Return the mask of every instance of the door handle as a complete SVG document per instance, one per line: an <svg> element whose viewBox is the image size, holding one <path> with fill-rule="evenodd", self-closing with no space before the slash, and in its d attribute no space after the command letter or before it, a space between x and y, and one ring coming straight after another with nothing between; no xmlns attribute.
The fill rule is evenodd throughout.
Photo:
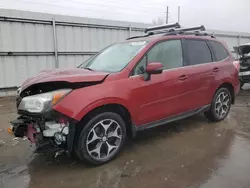
<svg viewBox="0 0 250 188"><path fill-rule="evenodd" d="M213 72L218 72L219 70L218 66L217 68L216 66L213 70Z"/></svg>
<svg viewBox="0 0 250 188"><path fill-rule="evenodd" d="M181 80L182 81L187 79L189 77L185 75L181 75L180 77L179 75L179 80Z"/></svg>

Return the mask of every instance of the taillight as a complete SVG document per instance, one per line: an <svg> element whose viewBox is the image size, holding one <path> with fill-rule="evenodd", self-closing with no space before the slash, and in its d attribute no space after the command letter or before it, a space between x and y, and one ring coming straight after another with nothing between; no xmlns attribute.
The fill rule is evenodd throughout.
<svg viewBox="0 0 250 188"><path fill-rule="evenodd" d="M233 64L239 73L240 69L240 65L239 61L234 61Z"/></svg>

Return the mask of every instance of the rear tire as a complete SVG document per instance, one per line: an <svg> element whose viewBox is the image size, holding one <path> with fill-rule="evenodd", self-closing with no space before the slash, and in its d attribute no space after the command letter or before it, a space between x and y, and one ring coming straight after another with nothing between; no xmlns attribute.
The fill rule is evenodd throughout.
<svg viewBox="0 0 250 188"><path fill-rule="evenodd" d="M209 111L208 111L204 113L207 118L211 121L216 122L224 120L227 116L230 110L231 105L232 101L232 97L230 91L226 88L220 88L215 94L213 98L213 100L210 107Z"/></svg>
<svg viewBox="0 0 250 188"><path fill-rule="evenodd" d="M81 160L85 160L88 163L92 165L100 165L108 162L116 157L120 152L124 145L126 138L126 126L124 121L121 116L115 113L111 112L104 112L94 116L94 117L90 119L84 127L81 132L79 136L77 145L76 150L77 155Z"/></svg>

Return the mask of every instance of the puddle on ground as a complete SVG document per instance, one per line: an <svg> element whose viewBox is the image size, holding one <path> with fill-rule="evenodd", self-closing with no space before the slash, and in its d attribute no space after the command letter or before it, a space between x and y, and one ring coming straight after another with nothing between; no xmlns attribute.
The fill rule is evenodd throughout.
<svg viewBox="0 0 250 188"><path fill-rule="evenodd" d="M250 143L249 139L243 138L245 137L236 136L229 150L229 154L225 156L217 161L218 165L217 170L213 171L207 181L206 181L199 187L202 188L209 188L213 187L228 188L243 188L250 187L250 177L249 179L250 171Z"/></svg>

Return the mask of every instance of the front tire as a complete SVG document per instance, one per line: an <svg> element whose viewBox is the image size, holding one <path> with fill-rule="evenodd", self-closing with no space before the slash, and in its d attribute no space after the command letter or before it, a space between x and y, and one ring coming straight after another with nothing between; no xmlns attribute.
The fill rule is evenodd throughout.
<svg viewBox="0 0 250 188"><path fill-rule="evenodd" d="M226 88L220 88L215 94L210 108L209 111L208 111L204 113L207 118L211 121L216 122L224 120L227 116L230 110L232 101L232 97L230 91Z"/></svg>
<svg viewBox="0 0 250 188"><path fill-rule="evenodd" d="M105 163L111 160L117 156L120 152L124 145L126 138L126 126L124 121L121 116L115 113L111 112L104 112L94 116L92 119L90 119L81 132L78 139L77 150L78 157L82 160L84 160L88 163L92 165L100 165Z"/></svg>

